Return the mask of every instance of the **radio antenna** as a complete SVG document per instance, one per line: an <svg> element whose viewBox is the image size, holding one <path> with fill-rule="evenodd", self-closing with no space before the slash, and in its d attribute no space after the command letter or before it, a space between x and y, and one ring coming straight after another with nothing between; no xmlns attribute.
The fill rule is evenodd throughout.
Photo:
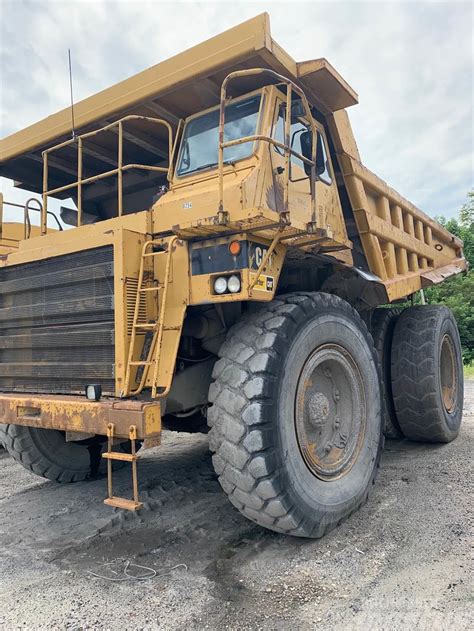
<svg viewBox="0 0 474 631"><path fill-rule="evenodd" d="M71 111L71 128L72 126L71 133L73 140L76 136L75 130L74 111L73 85L72 73L71 52L68 47L68 52L69 74L70 91Z"/></svg>

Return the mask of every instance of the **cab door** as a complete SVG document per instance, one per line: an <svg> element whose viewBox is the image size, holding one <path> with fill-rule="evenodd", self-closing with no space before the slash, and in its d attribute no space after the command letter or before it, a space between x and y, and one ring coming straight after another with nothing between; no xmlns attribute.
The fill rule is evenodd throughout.
<svg viewBox="0 0 474 631"><path fill-rule="evenodd" d="M311 195L310 178L305 172L303 162L295 156L290 155L290 171L288 195L288 204L291 218L301 221L305 224L311 221ZM271 158L276 201L278 210L284 210L284 190L286 179L284 150L272 145L271 152ZM282 99L277 98L273 124L272 137L280 143L285 144L285 106ZM290 136L290 145L296 152L301 153L301 134L307 131L307 122L301 117L292 117Z"/></svg>
<svg viewBox="0 0 474 631"><path fill-rule="evenodd" d="M331 235L341 231L345 234L340 234L342 241L346 241L347 237L342 220L342 211L332 168L324 128L316 121L317 134L316 143L316 199L317 225L327 230ZM305 165L301 159L293 155L290 158L289 197L289 209L292 217L306 223L311 221L311 191L309 169L305 171ZM292 149L301 155L305 155L301 141L302 135L311 130L309 122L303 116L293 115L291 122L290 145ZM278 200L280 204L279 208L283 208L283 193L285 181L285 159L283 149L272 146L272 165L274 177L277 183L277 188L281 193ZM283 99L277 98L273 124L272 138L284 144L285 105Z"/></svg>

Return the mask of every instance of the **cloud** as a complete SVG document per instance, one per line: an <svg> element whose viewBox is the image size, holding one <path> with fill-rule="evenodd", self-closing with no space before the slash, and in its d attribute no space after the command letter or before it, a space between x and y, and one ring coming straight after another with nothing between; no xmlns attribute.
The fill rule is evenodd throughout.
<svg viewBox="0 0 474 631"><path fill-rule="evenodd" d="M2 78L0 117L4 136L69 105L67 49L72 48L75 98L79 100L155 63L194 45L264 10L270 13L273 36L297 61L324 56L335 66L360 95L360 104L349 111L364 163L403 195L432 215L455 216L472 184L473 158L472 4L467 2L229 2L211 3L132 1L65 1L35 2L3 0L1 59Z"/></svg>

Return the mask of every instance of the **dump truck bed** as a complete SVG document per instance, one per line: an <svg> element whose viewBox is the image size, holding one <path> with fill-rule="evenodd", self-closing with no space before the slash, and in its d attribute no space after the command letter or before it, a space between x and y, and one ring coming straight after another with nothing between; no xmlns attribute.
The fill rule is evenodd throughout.
<svg viewBox="0 0 474 631"><path fill-rule="evenodd" d="M356 233L360 238L369 269L383 282L389 301L399 299L467 269L467 264L462 251L462 241L453 235L436 221L420 210L362 164L346 112L337 112L327 118L337 157L355 221Z"/></svg>
<svg viewBox="0 0 474 631"><path fill-rule="evenodd" d="M75 133L80 134L130 114L164 118L176 126L179 119L218 104L221 82L230 71L258 67L272 69L300 82L312 100L325 114L357 104L357 94L324 58L298 64L271 38L268 14L262 14L252 19L81 101L74 105ZM42 187L41 172L37 165L42 162L41 151L71 137L71 109L67 108L1 140L0 145L1 175L17 180L30 190L41 192ZM136 136L137 143L147 152L147 144L161 143L164 147L167 138L156 137L156 129L145 125ZM52 171L58 180L66 179L65 165L50 164ZM241 93L255 88L254 79L251 84L243 79L234 89Z"/></svg>
<svg viewBox="0 0 474 631"><path fill-rule="evenodd" d="M258 67L271 69L289 78L302 88L325 125L333 147L333 162L336 169L341 200L346 200L345 222L354 248L360 247L365 270L386 289L386 300L393 301L465 269L461 242L366 168L362 163L345 109L357 103L357 94L325 59L296 62L271 37L268 14L262 14L234 28L75 104L76 133L84 133L124 116L134 115L166 119L175 130L180 119L219 103L221 85L228 72ZM4 139L0 143L0 174L15 180L18 186L37 192L42 192L42 150L69 139L71 132L71 117L69 107ZM167 156L166 135L146 120L139 120L126 137L139 155L156 165L165 164ZM113 134L94 137L94 144L88 148L89 170L94 172L115 163ZM77 179L70 162L51 157L49 164L50 186L59 187ZM269 81L254 76L236 81L231 95L244 94ZM140 185L140 177L150 186L147 172L142 172L133 183L135 191ZM56 196L69 197L70 190Z"/></svg>

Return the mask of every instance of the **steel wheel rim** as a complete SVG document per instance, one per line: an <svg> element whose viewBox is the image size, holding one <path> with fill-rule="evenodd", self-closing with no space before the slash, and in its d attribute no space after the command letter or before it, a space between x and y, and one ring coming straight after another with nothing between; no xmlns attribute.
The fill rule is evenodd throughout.
<svg viewBox="0 0 474 631"><path fill-rule="evenodd" d="M452 413L456 406L457 398L457 381L456 358L454 345L450 335L445 334L442 340L440 352L440 370L439 368L441 391L443 405L447 413Z"/></svg>
<svg viewBox="0 0 474 631"><path fill-rule="evenodd" d="M337 479L347 474L354 464L360 452L366 428L366 409L365 390L361 374L353 357L345 348L336 344L327 344L315 350L307 359L301 371L297 388L295 404L295 428L298 445L304 461L311 473L320 479L328 481Z"/></svg>

